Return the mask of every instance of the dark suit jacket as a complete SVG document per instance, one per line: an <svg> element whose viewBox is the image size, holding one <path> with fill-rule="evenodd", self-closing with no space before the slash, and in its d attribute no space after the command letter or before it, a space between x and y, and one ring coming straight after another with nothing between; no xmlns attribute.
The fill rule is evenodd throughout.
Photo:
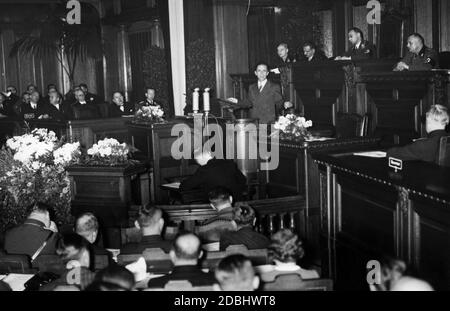
<svg viewBox="0 0 450 311"><path fill-rule="evenodd" d="M38 119L38 117L44 114L45 114L45 108L43 105L39 104L38 104L36 109L32 109L31 104L29 103L27 104L23 104L21 107L21 111L23 119Z"/></svg>
<svg viewBox="0 0 450 311"><path fill-rule="evenodd" d="M216 187L224 187L230 190L235 201L240 201L246 188L246 178L238 168L234 161L230 160L225 160L211 159L207 164L198 168L194 175L182 182L180 186L180 190L183 191L197 189L201 189L204 193L206 198L208 197L208 193Z"/></svg>
<svg viewBox="0 0 450 311"><path fill-rule="evenodd" d="M223 251L228 247L232 245L245 245L249 250L254 249L264 249L268 247L271 243L269 239L265 236L259 233L254 231L251 227L244 227L239 230L234 232L230 232L221 236L220 241L220 250Z"/></svg>
<svg viewBox="0 0 450 311"><path fill-rule="evenodd" d="M33 256L37 250L41 247L44 241L52 234L47 244L41 252L40 254L55 254L57 242L59 238L59 234L46 229L44 224L39 221L31 219L27 219L24 223L8 231L5 237L5 249L8 254L25 254L30 256Z"/></svg>
<svg viewBox="0 0 450 311"><path fill-rule="evenodd" d="M124 109L123 113L122 110L116 104L112 103L109 106L109 117L114 118L120 117L123 115L130 115L134 114L134 108L132 104L128 103L124 103Z"/></svg>
<svg viewBox="0 0 450 311"><path fill-rule="evenodd" d="M276 119L277 113L281 110L283 102L283 98L281 93L281 89L279 85L271 82L268 80L261 92L258 89L258 83L253 84L249 87L248 96L248 100L252 103L251 116L252 118L259 119L260 124L268 124L272 122Z"/></svg>
<svg viewBox="0 0 450 311"><path fill-rule="evenodd" d="M94 104L87 101L86 100L87 103L83 105L78 102L75 103L72 107L74 114L74 119L81 120L94 119L98 119L101 117L100 114L98 107Z"/></svg>
<svg viewBox="0 0 450 311"><path fill-rule="evenodd" d="M170 274L160 277L149 280L148 285L149 288L161 288L165 286L169 281L177 281L186 280L190 282L194 286L209 286L217 283L213 273L210 272L208 273L203 272L199 267L195 266L175 266Z"/></svg>
<svg viewBox="0 0 450 311"><path fill-rule="evenodd" d="M131 243L127 244L121 249L120 254L138 254L142 253L145 249L154 248L161 248L164 252L169 253L172 246L172 242L164 240L160 235L153 235L149 236L143 236L140 243Z"/></svg>
<svg viewBox="0 0 450 311"><path fill-rule="evenodd" d="M101 103L101 101L98 95L88 92L87 92L85 96L86 102L92 104L97 104Z"/></svg>
<svg viewBox="0 0 450 311"><path fill-rule="evenodd" d="M50 104L46 105L44 109L45 113L48 114L51 119L55 121L61 121L72 120L74 117L72 109L69 105L65 103L61 103L59 106L59 111L54 105Z"/></svg>
<svg viewBox="0 0 450 311"><path fill-rule="evenodd" d="M443 130L437 130L429 133L427 138L417 140L413 143L409 145L402 147L396 147L389 149L387 153L388 157L393 157L402 160L406 161L411 160L419 160L429 162L434 162L437 160L439 147L440 139L445 136L449 136L450 134Z"/></svg>
<svg viewBox="0 0 450 311"><path fill-rule="evenodd" d="M320 51L320 52L316 50L315 54L314 55L311 60L308 60L308 58L304 57L303 62L311 64L324 61L329 59Z"/></svg>
<svg viewBox="0 0 450 311"><path fill-rule="evenodd" d="M233 218L233 207L228 207L218 212L217 215L205 221L199 226L197 228L197 233L204 243L218 242L223 235L236 230L235 222L232 222Z"/></svg>
<svg viewBox="0 0 450 311"><path fill-rule="evenodd" d="M9 116L10 114L10 108L8 106L6 101L2 104L0 104L0 114L5 116Z"/></svg>
<svg viewBox="0 0 450 311"><path fill-rule="evenodd" d="M421 50L418 54L408 52L402 60L404 62L409 66L409 71L413 71L430 70L435 68L439 68L439 57L438 53L434 50L425 46Z"/></svg>
<svg viewBox="0 0 450 311"><path fill-rule="evenodd" d="M371 43L367 41L363 41L359 47L360 48L353 47L348 50L344 55L344 56L351 57L353 61L354 60L361 60L374 58L376 55L376 50L375 46Z"/></svg>

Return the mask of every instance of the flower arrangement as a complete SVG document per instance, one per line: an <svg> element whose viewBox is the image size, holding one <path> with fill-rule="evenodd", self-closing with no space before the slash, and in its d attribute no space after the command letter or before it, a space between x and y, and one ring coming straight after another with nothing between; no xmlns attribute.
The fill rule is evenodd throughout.
<svg viewBox="0 0 450 311"><path fill-rule="evenodd" d="M276 133L280 133L280 138L284 139L299 140L305 140L311 137L311 135L308 130L308 128L312 127L312 120L307 120L303 117L299 117L293 114L289 114L285 116L280 116L276 123L274 124L274 128L279 131Z"/></svg>
<svg viewBox="0 0 450 311"><path fill-rule="evenodd" d="M135 114L135 120L149 122L164 122L164 112L162 108L158 105L159 106L142 106Z"/></svg>
<svg viewBox="0 0 450 311"><path fill-rule="evenodd" d="M128 159L131 152L130 148L127 144L123 143L119 143L116 139L107 138L93 145L90 149L87 150L87 156L83 159L83 164L87 165L106 166L118 166L130 164L135 161Z"/></svg>
<svg viewBox="0 0 450 311"><path fill-rule="evenodd" d="M64 143L56 137L54 132L43 129L36 129L30 133L8 139L5 146L0 150L0 231L23 221L27 215L27 207L36 202L47 203L55 208L57 223L62 224L70 222L70 183L66 173L65 168L80 161L81 153L79 143Z"/></svg>

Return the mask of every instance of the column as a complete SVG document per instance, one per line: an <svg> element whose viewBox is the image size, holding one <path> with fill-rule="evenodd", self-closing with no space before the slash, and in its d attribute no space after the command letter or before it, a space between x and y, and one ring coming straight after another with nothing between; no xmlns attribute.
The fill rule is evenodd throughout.
<svg viewBox="0 0 450 311"><path fill-rule="evenodd" d="M183 0L168 0L169 12L170 43L171 50L172 76L174 107L175 115L179 116L184 114L183 108L184 109L186 102L185 100L186 96L186 75L185 52L184 22Z"/></svg>
<svg viewBox="0 0 450 311"><path fill-rule="evenodd" d="M128 101L130 100L130 95L132 90L131 69L131 64L129 47L128 36L126 25L120 25L120 29L118 33L118 46L119 80L119 86L123 91L125 96L125 100Z"/></svg>

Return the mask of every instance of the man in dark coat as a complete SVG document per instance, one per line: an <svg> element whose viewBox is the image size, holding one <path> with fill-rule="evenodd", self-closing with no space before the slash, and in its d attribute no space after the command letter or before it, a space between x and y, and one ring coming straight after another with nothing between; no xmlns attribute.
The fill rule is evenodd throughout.
<svg viewBox="0 0 450 311"><path fill-rule="evenodd" d="M42 203L38 203L33 208L26 221L22 224L8 231L5 237L5 249L8 254L23 254L28 255L31 257L46 254L55 254L56 250L56 245L59 238L56 226L50 219L49 210L50 207Z"/></svg>
<svg viewBox="0 0 450 311"><path fill-rule="evenodd" d="M180 281L185 280L190 282L194 286L211 286L216 283L214 274L210 272L208 273L202 271L198 266L198 260L202 257L201 242L197 236L191 233L187 233L178 236L175 240L173 248L170 252L170 258L174 265L174 267L171 273L161 277L151 279L148 283L148 288L162 288L170 281Z"/></svg>
<svg viewBox="0 0 450 311"><path fill-rule="evenodd" d="M45 118L44 117L46 113L45 108L45 106L40 103L40 96L38 91L33 91L30 95L30 102L27 104L23 104L21 108L21 112L24 120L33 120Z"/></svg>
<svg viewBox="0 0 450 311"><path fill-rule="evenodd" d="M450 134L445 131L446 126L449 124L449 117L447 108L440 105L433 105L427 113L426 124L426 130L428 134L427 138L420 139L409 145L402 147L397 147L389 149L387 153L388 157L392 157L406 161L411 160L417 160L429 162L436 162L438 154L440 139L445 136L449 136Z"/></svg>
<svg viewBox="0 0 450 311"><path fill-rule="evenodd" d="M74 118L72 109L69 104L62 101L62 95L55 91L49 92L49 103L45 107L45 114L48 115L49 119L60 122L63 122L67 120L71 120Z"/></svg>
<svg viewBox="0 0 450 311"><path fill-rule="evenodd" d="M112 102L109 107L109 116L112 118L116 118L120 117L124 115L133 115L134 113L134 109L133 105L124 102L124 96L119 92L114 92L112 99Z"/></svg>
<svg viewBox="0 0 450 311"><path fill-rule="evenodd" d="M272 82L267 79L269 72L268 65L264 63L261 63L256 66L255 74L258 79L257 83L250 85L248 93L248 101L252 104L251 117L255 119L259 119L260 124L269 124L274 121L278 113L282 109L283 99L280 86Z"/></svg>
<svg viewBox="0 0 450 311"><path fill-rule="evenodd" d="M235 245L242 245L246 246L248 250L255 249L264 249L268 247L271 243L269 239L265 236L253 230L256 220L256 216L255 212L251 207L247 205L242 204L239 206L235 206L233 210L233 220L236 224L237 228L237 231L221 235L220 242L220 250L222 251L226 250L228 246Z"/></svg>
<svg viewBox="0 0 450 311"><path fill-rule="evenodd" d="M100 112L97 105L93 102L88 102L85 97L85 93L80 89L76 89L74 93L76 100L75 104L72 107L72 108L74 112L75 119L79 120L96 119L100 118Z"/></svg>
<svg viewBox="0 0 450 311"><path fill-rule="evenodd" d="M398 63L394 69L394 71L402 71L407 70L412 71L429 70L434 69L439 67L439 61L437 52L432 49L427 47L424 42L424 38L418 33L413 33L408 39L407 47L409 51L402 60Z"/></svg>
<svg viewBox="0 0 450 311"><path fill-rule="evenodd" d="M355 27L355 28L350 29L348 34L349 36L349 40L352 45L352 47L341 56L337 57L336 60L351 60L355 61L362 60L371 59L376 57L376 49L374 45L368 41L364 40L364 34L360 29Z"/></svg>
<svg viewBox="0 0 450 311"><path fill-rule="evenodd" d="M135 111L139 110L141 107L146 106L152 106L156 107L157 106L161 106L159 102L155 100L156 93L154 88L147 88L145 94L145 100L144 100L140 102L135 105Z"/></svg>
<svg viewBox="0 0 450 311"><path fill-rule="evenodd" d="M235 162L231 160L214 159L209 151L200 151L195 154L195 159L200 166L193 176L183 181L180 186L180 190L184 191L197 189L201 189L207 199L209 192L218 187L223 187L230 190L235 201L239 201L243 199L243 194L246 189L246 178L238 168Z"/></svg>
<svg viewBox="0 0 450 311"><path fill-rule="evenodd" d="M315 45L311 42L306 42L303 46L303 51L305 58L304 57L304 62L311 64L327 60L328 59L324 54L322 51L318 51Z"/></svg>
<svg viewBox="0 0 450 311"><path fill-rule="evenodd" d="M155 248L159 248L168 253L172 246L172 242L164 240L161 235L164 227L163 213L161 209L149 206L143 206L139 211L138 219L135 222L135 226L141 231L142 237L141 241L138 243L131 243L127 244L121 249L120 254L137 254L141 253L146 249Z"/></svg>

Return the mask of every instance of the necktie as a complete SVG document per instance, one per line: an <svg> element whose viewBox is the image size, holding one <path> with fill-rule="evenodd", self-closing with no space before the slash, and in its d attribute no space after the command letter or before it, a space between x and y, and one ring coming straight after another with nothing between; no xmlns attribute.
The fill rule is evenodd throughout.
<svg viewBox="0 0 450 311"><path fill-rule="evenodd" d="M260 93L262 91L263 87L263 86L261 83L258 87Z"/></svg>
<svg viewBox="0 0 450 311"><path fill-rule="evenodd" d="M123 106L124 105L120 106L120 109L123 113L124 111L124 107Z"/></svg>

